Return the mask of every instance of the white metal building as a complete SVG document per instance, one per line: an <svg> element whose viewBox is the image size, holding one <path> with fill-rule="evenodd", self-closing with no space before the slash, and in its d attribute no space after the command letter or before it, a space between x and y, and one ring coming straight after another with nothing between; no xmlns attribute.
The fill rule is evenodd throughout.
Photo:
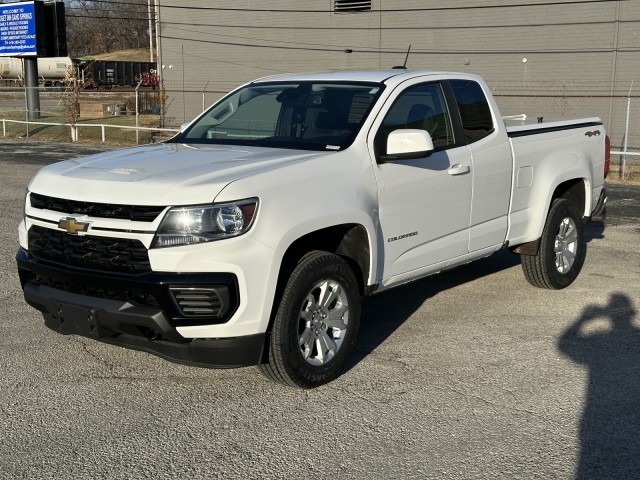
<svg viewBox="0 0 640 480"><path fill-rule="evenodd" d="M343 69L384 69L404 63L410 46L407 68L464 71L481 74L492 87L504 114L524 113L547 117L597 115L604 119L615 145L620 145L625 128L628 93L639 96L631 101L640 103L640 0L492 0L467 0L453 2L449 0L276 0L223 2L219 0L159 0L160 63L168 100L167 123L179 124L189 120L207 104L236 85L255 78L280 73ZM640 108L631 111L629 142L640 146Z"/></svg>

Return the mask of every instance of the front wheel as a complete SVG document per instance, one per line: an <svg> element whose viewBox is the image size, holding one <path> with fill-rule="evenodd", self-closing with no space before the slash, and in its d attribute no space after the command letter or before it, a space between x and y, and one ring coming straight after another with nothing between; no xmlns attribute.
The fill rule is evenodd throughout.
<svg viewBox="0 0 640 480"><path fill-rule="evenodd" d="M586 249L583 239L583 225L581 217L575 205L566 199L555 199L552 203L544 228L539 249L537 255L521 255L521 263L525 277L533 286L550 289L561 289L570 285L577 277L582 268L586 254Z"/></svg>
<svg viewBox="0 0 640 480"><path fill-rule="evenodd" d="M295 267L286 285L275 316L268 347L268 362L259 366L261 372L271 379L286 384L302 388L314 388L335 379L340 373L354 346L359 325L360 311L360 297L357 280L349 264L339 256L327 252L313 251L304 256Z"/></svg>

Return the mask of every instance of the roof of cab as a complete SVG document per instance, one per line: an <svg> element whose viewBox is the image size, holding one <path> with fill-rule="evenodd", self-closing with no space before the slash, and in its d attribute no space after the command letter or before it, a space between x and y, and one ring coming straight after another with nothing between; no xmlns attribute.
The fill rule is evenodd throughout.
<svg viewBox="0 0 640 480"><path fill-rule="evenodd" d="M271 82L278 81L276 82L323 81L369 82L380 83L386 83L389 79L393 79L397 82L411 78L420 76L441 75L450 75L452 72L428 71L413 71L401 69L393 69L395 70L365 71L342 71L277 75L265 77L256 80L251 83Z"/></svg>

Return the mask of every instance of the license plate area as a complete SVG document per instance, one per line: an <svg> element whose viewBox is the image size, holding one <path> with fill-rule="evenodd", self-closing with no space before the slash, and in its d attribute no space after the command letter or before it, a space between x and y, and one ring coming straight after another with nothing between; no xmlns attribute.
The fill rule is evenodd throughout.
<svg viewBox="0 0 640 480"><path fill-rule="evenodd" d="M95 309L80 306L64 304L58 304L56 314L59 324L58 330L64 334L74 334L96 339L114 335L114 333L100 325L99 311Z"/></svg>

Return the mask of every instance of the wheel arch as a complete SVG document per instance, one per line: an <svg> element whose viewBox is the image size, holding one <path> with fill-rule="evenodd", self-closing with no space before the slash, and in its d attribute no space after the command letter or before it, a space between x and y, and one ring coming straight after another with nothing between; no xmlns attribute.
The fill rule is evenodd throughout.
<svg viewBox="0 0 640 480"><path fill-rule="evenodd" d="M366 294L367 284L371 267L371 248L367 231L365 227L359 224L341 224L320 229L306 234L293 241L284 253L279 274L279 284L282 276L286 280L290 272L300 259L310 251L321 250L341 256L349 263L354 270L362 294Z"/></svg>
<svg viewBox="0 0 640 480"><path fill-rule="evenodd" d="M587 180L583 178L575 178L566 180L557 185L550 195L546 204L545 213L539 226L536 239L525 243L513 246L509 249L513 252L521 254L537 255L546 218L555 199L566 199L575 205L580 213L581 212L584 219L591 206L586 202L590 201L590 196L586 193L589 188L589 184Z"/></svg>
<svg viewBox="0 0 640 480"><path fill-rule="evenodd" d="M560 198L567 199L575 205L582 214L583 217L588 216L586 212L588 211L588 205L586 204L587 198L591 198L587 194L588 183L585 179L577 178L576 179L568 180L558 185L552 195L549 204L549 209L551 204L555 199Z"/></svg>
<svg viewBox="0 0 640 480"><path fill-rule="evenodd" d="M371 245L367 230L362 224L349 223L330 226L304 234L292 242L284 253L280 267L267 332L271 331L275 311L278 307L282 293L291 273L300 259L310 252L320 250L336 254L343 258L353 269L361 295L366 295L375 288L368 286L368 280L371 269Z"/></svg>

